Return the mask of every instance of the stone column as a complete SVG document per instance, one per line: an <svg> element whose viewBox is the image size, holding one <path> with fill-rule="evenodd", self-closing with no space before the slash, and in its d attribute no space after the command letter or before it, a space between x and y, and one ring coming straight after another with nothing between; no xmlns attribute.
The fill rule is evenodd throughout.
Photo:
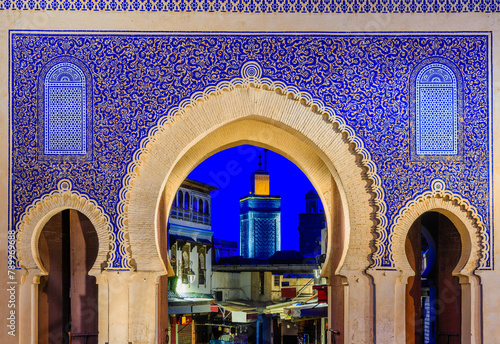
<svg viewBox="0 0 500 344"><path fill-rule="evenodd" d="M399 271L391 271L369 270L369 274L373 277L375 292L375 330L377 343L392 344L401 343L405 343L404 336L404 327L402 333L404 337L400 337L401 333L399 326L404 325L404 312L401 316L402 321L398 321L395 317L398 312L397 303L396 283L402 273ZM395 336L399 333L399 337ZM403 311L404 309L404 302L403 304Z"/></svg>
<svg viewBox="0 0 500 344"><path fill-rule="evenodd" d="M129 331L129 340L134 344L148 344L157 342L157 317L158 313L157 296L157 289L161 273L157 272L136 272L131 279L130 287L129 320L130 324Z"/></svg>
<svg viewBox="0 0 500 344"><path fill-rule="evenodd" d="M148 344L157 342L157 289L160 273L156 272L110 271L105 271L98 277L99 289L99 343L121 343Z"/></svg>
<svg viewBox="0 0 500 344"><path fill-rule="evenodd" d="M482 318L481 309L482 311L481 302L481 286L479 278L474 275L469 276L459 276L461 291L461 305L462 309L461 316L462 314L461 323L461 336L462 344L478 344L483 343L481 337ZM489 343L487 339L484 343Z"/></svg>
<svg viewBox="0 0 500 344"><path fill-rule="evenodd" d="M103 324L108 324L107 335L107 341L103 341L99 338L99 343L105 342L112 343L129 343L129 290L130 280L133 274L131 271L105 271L101 274L105 276L105 285L99 285L99 318L99 329L101 330ZM106 301L101 298L107 297L107 314L101 314L101 307L106 307ZM102 286L106 289L101 291Z"/></svg>
<svg viewBox="0 0 500 344"><path fill-rule="evenodd" d="M26 273L19 278L22 273L22 270L15 270L17 284L15 284L15 294L16 298L14 311L15 309L16 325L16 334L19 340L19 343L27 343L34 344L38 343L38 287L40 279L39 270L37 269L33 269Z"/></svg>
<svg viewBox="0 0 500 344"><path fill-rule="evenodd" d="M477 321L482 320L482 332L483 336L482 341L484 343L495 343L500 337L500 327L498 323L500 316L500 293L498 292L500 287L500 273L497 271L478 271L477 274L481 277L482 295L482 319L476 319L480 316L478 315L472 317ZM477 342L481 342L479 339Z"/></svg>
<svg viewBox="0 0 500 344"><path fill-rule="evenodd" d="M407 335L406 331L407 321L407 289L408 279L411 274L408 270L407 272L401 272L399 276L395 281L395 288L394 292L395 312L394 318L395 342L398 343L407 343Z"/></svg>
<svg viewBox="0 0 500 344"><path fill-rule="evenodd" d="M109 311L109 295L108 280L106 274L100 272L92 273L92 271L88 274L94 275L96 278L96 282L98 286L98 334L99 332L98 340L99 344L109 343L109 337L108 333L109 325L109 321L108 317Z"/></svg>
<svg viewBox="0 0 500 344"><path fill-rule="evenodd" d="M344 337L345 343L359 344L364 343L374 343L374 315L372 290L373 286L370 277L366 275L363 271L347 270L342 269L341 275L345 276L347 282L344 291L344 298L345 322L344 329L345 333Z"/></svg>

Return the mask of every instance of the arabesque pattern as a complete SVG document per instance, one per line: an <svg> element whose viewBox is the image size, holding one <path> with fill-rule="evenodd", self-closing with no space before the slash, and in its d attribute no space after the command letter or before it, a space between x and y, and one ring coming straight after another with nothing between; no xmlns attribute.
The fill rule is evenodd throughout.
<svg viewBox="0 0 500 344"><path fill-rule="evenodd" d="M432 179L439 178L446 182L447 189L467 200L483 218L486 235L490 232L490 139L488 34L403 35L265 34L179 34L173 33L142 35L122 33L64 33L44 32L20 33L12 32L11 37L12 103L12 224L16 224L25 210L34 200L55 189L57 180L69 178L74 188L94 198L112 219L116 248L108 269L128 268L126 244L126 221L128 185L136 172L135 165L155 132L171 121L187 107L195 106L196 100L234 86L235 80L242 79L252 87L265 80L281 91L310 103L329 116L341 131L345 131L366 165L372 188L376 188L382 202L378 203L379 234L376 267L389 269L394 266L389 249L391 224L401 207L415 196L427 189ZM73 56L87 66L92 75L92 159L63 160L56 156L52 159L37 159L37 81L44 66L62 56ZM464 126L458 141L461 154L459 158L411 160L411 74L420 63L431 58L439 63L440 59L453 63L463 81L457 92L464 104L459 119ZM492 261L485 261L484 269L492 268Z"/></svg>

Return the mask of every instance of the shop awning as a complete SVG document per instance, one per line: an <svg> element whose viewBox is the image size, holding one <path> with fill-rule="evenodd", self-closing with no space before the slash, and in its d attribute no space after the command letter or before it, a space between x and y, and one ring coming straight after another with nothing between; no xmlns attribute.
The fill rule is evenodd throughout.
<svg viewBox="0 0 500 344"><path fill-rule="evenodd" d="M319 303L315 302L315 303L304 304L285 308L286 314L293 318L317 318L328 317L328 305L324 303Z"/></svg>
<svg viewBox="0 0 500 344"><path fill-rule="evenodd" d="M196 241L192 238L188 236L184 236L180 235L170 234L169 237L169 245L171 246L175 243L183 243L181 244L190 243L196 243Z"/></svg>
<svg viewBox="0 0 500 344"><path fill-rule="evenodd" d="M210 295L201 294L197 295L189 295L192 296L200 296L198 297L181 297L176 295L176 297L169 297L168 306L168 313L171 315L190 314L203 313L207 313L211 312L210 306L213 304L214 300Z"/></svg>
<svg viewBox="0 0 500 344"><path fill-rule="evenodd" d="M189 305L181 306L170 306L169 304L168 310L168 314L171 315L191 314L204 313L209 313L210 311L210 304L206 304L208 305L193 305L187 306Z"/></svg>
<svg viewBox="0 0 500 344"><path fill-rule="evenodd" d="M201 238L202 239L197 239L197 243L204 245L211 246L209 245L213 245L213 244L210 240Z"/></svg>
<svg viewBox="0 0 500 344"><path fill-rule="evenodd" d="M269 314L282 314L286 313L286 309L293 307L293 306L306 301L310 296L300 296L302 297L298 297L291 301L280 302L267 306L265 310L264 309L264 313Z"/></svg>
<svg viewBox="0 0 500 344"><path fill-rule="evenodd" d="M175 242L184 243L191 243L200 245L211 246L213 245L212 241L208 239L204 238L194 239L193 237L174 234L169 234L169 242L171 247Z"/></svg>
<svg viewBox="0 0 500 344"><path fill-rule="evenodd" d="M260 303L244 300L246 301L229 301L217 303L217 306L222 309L223 313L227 312L231 314L231 321L234 323L247 323L255 320L258 318L258 314L262 312L262 311L265 306Z"/></svg>

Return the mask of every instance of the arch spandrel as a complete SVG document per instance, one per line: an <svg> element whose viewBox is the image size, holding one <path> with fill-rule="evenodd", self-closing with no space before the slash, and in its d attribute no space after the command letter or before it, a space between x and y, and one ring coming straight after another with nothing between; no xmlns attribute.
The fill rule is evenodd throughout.
<svg viewBox="0 0 500 344"><path fill-rule="evenodd" d="M253 80L251 85L239 79L233 84L226 84L210 92L194 95L189 102L171 112L150 134L149 138L144 141L129 168L133 173L127 179L121 194L125 195L119 208L133 210L121 214L123 223L127 224L133 258L139 269L166 271L158 253L148 249L156 244L155 225L156 211L160 194L166 185L168 193L173 193L187 175L200 161L188 155L191 149L209 135L231 123L250 118L260 118L270 126L292 131L294 137L306 139L308 149L321 159L339 187L346 218L346 239L350 243L344 246L344 267L348 269L367 269L372 251L370 247L374 238L375 218L385 217L385 214L377 213L374 206L383 203L383 196L375 166L369 159L370 155L350 127L320 102L316 103L309 97L301 97L295 89L288 89L283 85L276 86L269 80ZM206 152L202 160L228 144L223 139L215 140L215 146L219 142L218 148ZM173 169L183 158L186 163L185 172L179 173ZM296 151L286 155L300 167L308 164L295 158ZM246 141L266 146L262 139L250 140ZM350 247L354 249L355 255L346 254ZM280 144L275 143L268 146L279 148ZM356 228L356 232L350 233L349 228ZM319 185L314 179L313 184Z"/></svg>
<svg viewBox="0 0 500 344"><path fill-rule="evenodd" d="M58 189L33 202L31 206L27 208L17 225L18 235L17 239L18 247L19 262L20 266L30 271L34 271L36 275L46 275L47 273L41 262L38 249L38 240L45 225L50 219L54 215L63 210L70 209L74 209L85 215L91 222L97 234L99 243L98 252L95 262L89 273L90 274L96 274L102 270L102 265L106 265L108 258L108 254L112 254L111 246L113 245L110 219L96 202L90 199L86 196L72 189L70 180L62 180L58 182Z"/></svg>

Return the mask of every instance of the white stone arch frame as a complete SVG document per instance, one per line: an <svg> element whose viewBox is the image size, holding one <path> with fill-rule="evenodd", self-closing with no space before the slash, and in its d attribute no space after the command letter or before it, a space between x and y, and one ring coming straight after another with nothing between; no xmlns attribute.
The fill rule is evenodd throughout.
<svg viewBox="0 0 500 344"><path fill-rule="evenodd" d="M462 251L460 259L453 271L453 275L459 278L462 289L462 343L481 343L481 299L480 280L476 273L488 251L486 237L484 233L484 223L477 211L469 202L458 195L447 190L445 184L442 180L436 179L431 182L431 190L427 191L416 197L402 208L395 219L393 227L392 246L395 264L400 273L396 285L396 310L395 325L397 342L404 342L405 335L405 294L408 277L415 274L409 263L405 250L405 243L408 232L415 221L426 212L437 212L446 216L453 224L459 232L462 244Z"/></svg>
<svg viewBox="0 0 500 344"><path fill-rule="evenodd" d="M71 209L77 210L89 218L98 236L98 254L89 274L94 275L98 274L108 261L108 254L112 252L110 248L112 244L111 235L111 223L109 218L101 207L87 196L79 193L78 191L72 190L72 186L70 180L60 180L57 185L57 190L45 195L39 199L35 201L29 206L21 217L16 227L18 234L17 242L18 246L18 254L21 267L27 270L29 273L39 277L48 274L43 265L40 259L38 247L38 241L43 228L50 218L62 210Z"/></svg>
<svg viewBox="0 0 500 344"><path fill-rule="evenodd" d="M359 269L368 267L371 254L370 246L374 239L375 217L382 223L380 212L375 211L377 204L373 189L377 185L377 178L373 178L374 164L359 153L360 147L366 155L362 142L349 140L350 136L316 110L297 99L291 99L285 94L249 87L239 87L228 92L222 92L211 100L202 102L163 126L149 142L135 167L128 170L134 172L129 181L129 191L126 198L122 200L123 209L128 209L128 213L123 213L123 223L127 222L132 255L138 270L143 269L157 271L166 271L162 262L158 261L157 252L151 252L150 247L157 244L155 235L151 231L151 238L145 239L144 223L149 220L151 229L156 228L155 222L161 190L164 190L168 179L176 178L175 190L179 187L184 177L200 162L205 159L207 155L200 161L191 161L191 165L181 176L174 172L174 168L191 149L206 136L231 123L244 119L257 118L275 128L290 128L313 148L309 151L319 156L341 190L346 217L351 219L346 228L357 227L356 236L353 240L357 247L357 252L364 251L363 263L356 262L357 258L350 259L350 268ZM276 145L263 143L261 139L240 138L240 144L251 143L274 149L301 167L302 163ZM220 144L213 149L213 153L230 147L229 143L219 139ZM269 112L262 108L263 105L279 110ZM324 194L320 196L324 204L330 203ZM254 109L243 104L253 103ZM320 188L316 185L317 189L325 191L326 187ZM206 123L202 123L204 118L209 118ZM321 126L322 130L316 130L317 125ZM288 116L280 112L287 111ZM165 202L170 203L171 196Z"/></svg>
<svg viewBox="0 0 500 344"><path fill-rule="evenodd" d="M117 223L119 230L128 233L130 249L134 265L138 266L140 260L146 270L167 272L158 252L144 254L145 248L157 243L154 237L144 238L145 221L137 221L140 215L144 219L148 213L157 208L159 201L158 193L163 189L177 161L199 140L213 130L235 120L253 115L276 121L277 127L288 125L306 138L310 138L312 143L330 165L328 167L339 188L342 200L345 207L344 212L347 219L349 212L365 212L371 214L370 220L363 219L356 224L356 216L349 217L355 223L346 223L348 233L351 226L366 229L358 231L364 238L357 238L352 242L359 246L365 244L368 251L371 241L378 247L375 254L369 253L364 257L362 265L369 265L372 258L374 262L373 266L377 267L381 262L384 247L381 243L387 242L385 227L387 223L385 214L386 208L384 190L376 167L363 143L341 117L337 116L332 109L313 97L308 93L280 82L261 77L262 72L258 64L252 61L245 64L241 70L242 77L223 82L196 93L168 112L150 132L147 138L142 141L140 149L136 152L125 177L118 209L119 215ZM326 132L303 125L309 122L320 123L324 128L328 127L328 136L331 142L325 142L320 135ZM190 121L190 127L176 130L180 122ZM146 211L144 204L150 206L153 199L157 200L155 206ZM369 209L360 210L359 204L364 201ZM151 229L156 227L152 220L147 226ZM190 131L197 131L196 135L189 137ZM355 259L351 259L352 267L356 266ZM145 194L152 197L146 201ZM349 243L349 233L345 239ZM344 261L347 247L344 248ZM141 214L140 209L146 212Z"/></svg>
<svg viewBox="0 0 500 344"><path fill-rule="evenodd" d="M332 240L328 241L326 264L323 269L325 277L335 273L347 277L346 307L357 309L345 316L345 337L366 342L373 341L373 301L371 281L365 271L374 262L376 267L381 262L386 241L386 206L383 186L369 152L350 126L330 108L307 93L279 82L260 77L259 67L248 63L241 70L243 77L225 81L196 93L168 112L149 133L136 152L124 178L118 206L117 226L131 255L130 265L138 271L166 274L168 262L161 260L158 238L165 225L158 222L160 218L168 218L173 196L189 172L210 155L226 148L249 143L273 149L295 163L308 177L317 190L324 205L331 239L333 215L331 205L334 198L341 204L340 220L344 245L338 262L332 272L331 253ZM270 131L283 140L274 140L264 135ZM379 248L374 255L373 243Z"/></svg>

